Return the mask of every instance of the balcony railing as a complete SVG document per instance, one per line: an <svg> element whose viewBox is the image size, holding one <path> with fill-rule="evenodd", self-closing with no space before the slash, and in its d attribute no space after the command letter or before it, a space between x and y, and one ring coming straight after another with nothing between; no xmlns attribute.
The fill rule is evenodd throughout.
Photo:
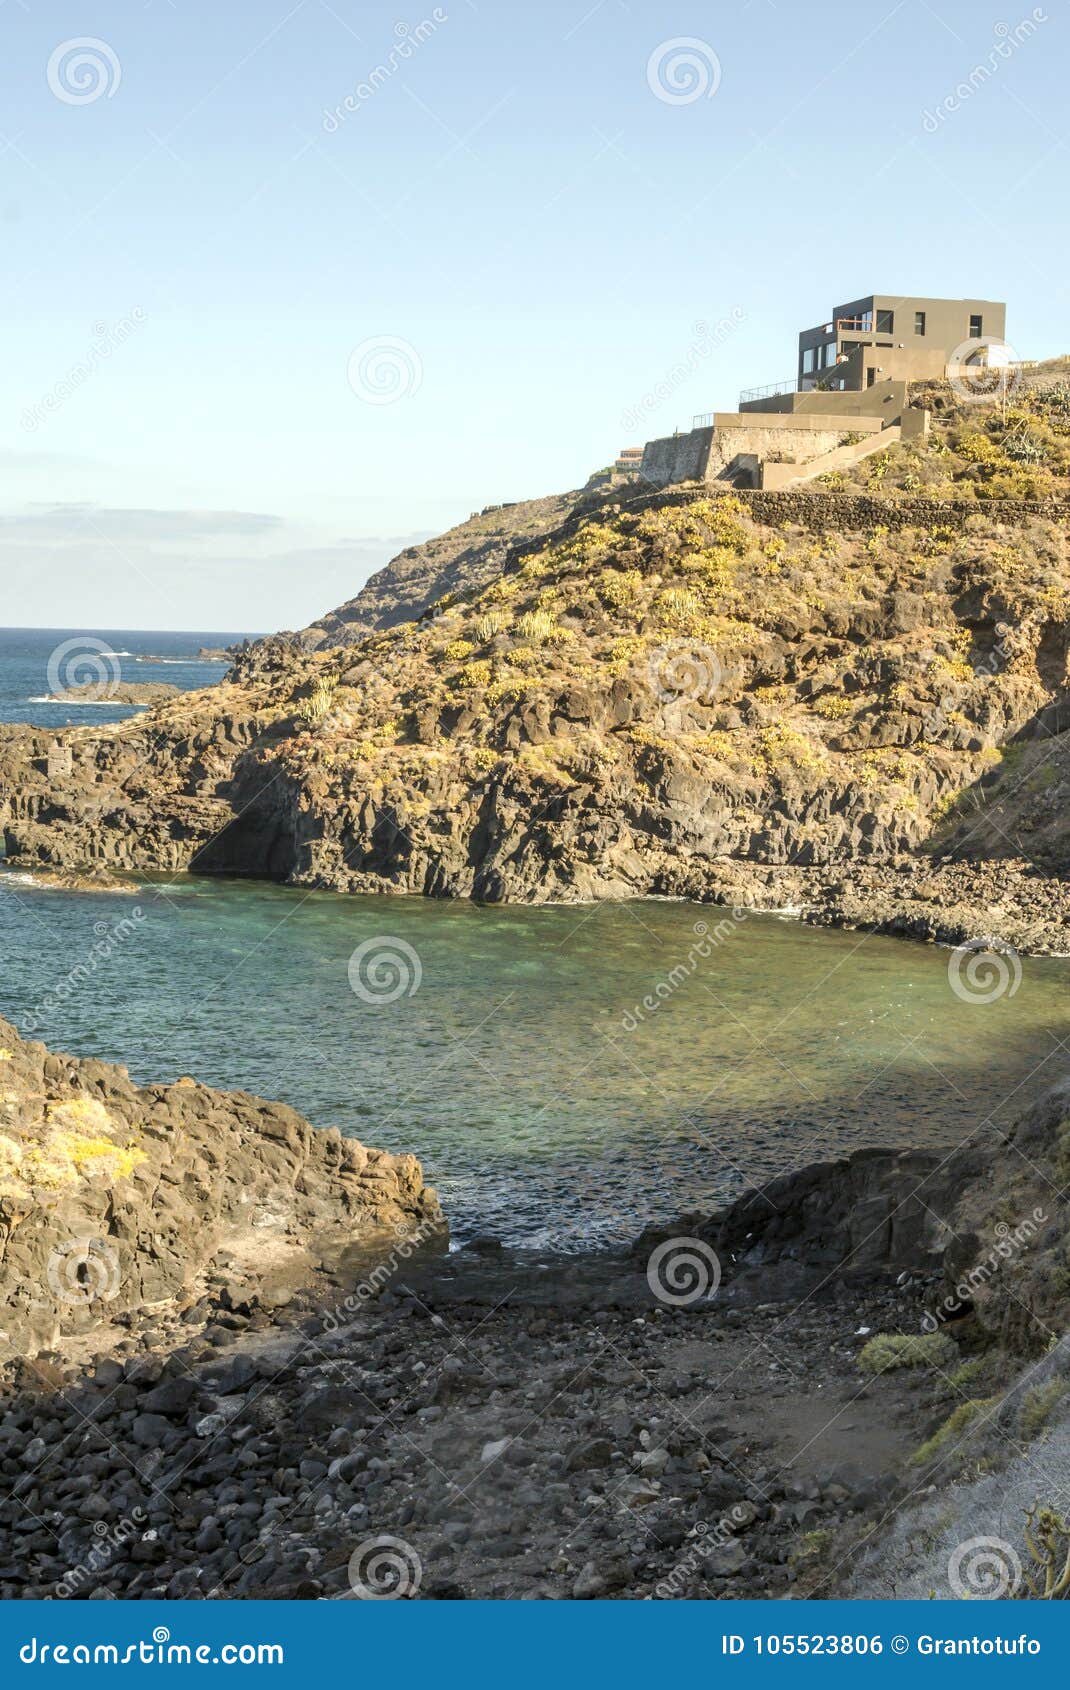
<svg viewBox="0 0 1070 1690"><path fill-rule="evenodd" d="M874 321L872 314L854 317L848 317L837 319L835 325L837 333L844 331L873 333Z"/></svg>
<svg viewBox="0 0 1070 1690"><path fill-rule="evenodd" d="M739 398L741 404L780 395L793 393L797 391L797 380L794 376L788 380L762 387L749 389L741 391Z"/></svg>

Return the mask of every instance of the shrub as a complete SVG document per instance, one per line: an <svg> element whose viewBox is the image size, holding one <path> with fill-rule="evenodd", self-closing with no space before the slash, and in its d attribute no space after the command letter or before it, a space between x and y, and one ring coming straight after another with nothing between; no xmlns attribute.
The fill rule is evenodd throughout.
<svg viewBox="0 0 1070 1690"><path fill-rule="evenodd" d="M1070 418L1070 384L1062 382L1045 391L1036 392L1035 401L1037 406L1059 417Z"/></svg>
<svg viewBox="0 0 1070 1690"><path fill-rule="evenodd" d="M454 686L463 689L481 689L486 687L490 682L492 670L490 661L478 660L463 666L453 680Z"/></svg>
<svg viewBox="0 0 1070 1690"><path fill-rule="evenodd" d="M639 598L642 586L642 578L638 570L620 570L613 568L606 568L597 579L597 589L603 601L609 608L621 610L631 607Z"/></svg>
<svg viewBox="0 0 1070 1690"><path fill-rule="evenodd" d="M1036 435L1024 430L1018 430L1008 436L1004 441L1003 448L1005 456L1015 462L1035 465L1044 463L1048 455L1045 445Z"/></svg>
<svg viewBox="0 0 1070 1690"><path fill-rule="evenodd" d="M1030 1389L1025 1396L1020 1415L1019 1425L1022 1436L1028 1440L1036 1438L1046 1425L1053 1410L1066 1393L1068 1383L1064 1379L1056 1378L1043 1385L1039 1385Z"/></svg>
<svg viewBox="0 0 1070 1690"><path fill-rule="evenodd" d="M869 1340L859 1355L858 1364L862 1372L875 1376L890 1370L906 1367L935 1367L944 1366L957 1357L957 1349L952 1339L944 1332L920 1334L878 1334Z"/></svg>
<svg viewBox="0 0 1070 1690"><path fill-rule="evenodd" d="M655 612L659 623L664 626L684 630L693 628L696 619L701 613L701 604L696 594L685 588L670 588L658 595L655 605Z"/></svg>
<svg viewBox="0 0 1070 1690"><path fill-rule="evenodd" d="M922 1444L909 1458L912 1465L925 1466L948 1445L957 1440L973 1422L988 1412L1002 1399L997 1396L986 1399L972 1400L961 1403L931 1437Z"/></svg>
<svg viewBox="0 0 1070 1690"><path fill-rule="evenodd" d="M828 693L817 699L813 706L814 712L825 719L832 721L841 721L853 715L856 707L855 703L843 694Z"/></svg>

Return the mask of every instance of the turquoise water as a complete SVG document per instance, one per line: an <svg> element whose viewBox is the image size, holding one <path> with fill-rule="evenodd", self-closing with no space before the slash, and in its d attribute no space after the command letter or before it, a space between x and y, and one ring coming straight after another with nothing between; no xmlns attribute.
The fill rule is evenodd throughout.
<svg viewBox="0 0 1070 1690"><path fill-rule="evenodd" d="M333 1123L373 1144L416 1152L438 1185L458 1236L490 1232L515 1242L568 1249L630 1241L646 1222L710 1204L771 1173L863 1145L951 1145L988 1118L1007 1121L1070 1066L1070 963L1023 959L1019 988L988 1004L961 1001L949 987L947 952L876 937L811 930L768 916L733 923L726 913L663 902L533 909L389 898L346 898L257 884L182 878L131 897L47 893L0 874L0 1012L54 1046L126 1063L138 1081L191 1075L290 1102L321 1126ZM413 995L374 1000L400 983L389 968L349 980L350 956L363 944L377 957L386 936L400 941ZM695 956L696 924L724 920L727 929L708 957ZM96 943L111 949L85 979L69 979ZM646 995L661 1007L635 1014Z"/></svg>

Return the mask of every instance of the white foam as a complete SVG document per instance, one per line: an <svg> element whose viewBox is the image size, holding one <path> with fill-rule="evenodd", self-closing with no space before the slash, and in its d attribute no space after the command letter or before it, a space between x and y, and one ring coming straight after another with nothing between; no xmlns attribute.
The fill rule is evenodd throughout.
<svg viewBox="0 0 1070 1690"><path fill-rule="evenodd" d="M61 698L45 695L41 696L32 696L25 701L30 704L47 704L65 708L90 708L94 707L109 708L148 708L144 701L131 704L118 700L106 698L101 699Z"/></svg>

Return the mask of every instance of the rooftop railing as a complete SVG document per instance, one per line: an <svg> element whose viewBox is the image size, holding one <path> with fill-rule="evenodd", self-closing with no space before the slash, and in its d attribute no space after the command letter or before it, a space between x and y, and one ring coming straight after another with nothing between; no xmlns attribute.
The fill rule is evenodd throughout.
<svg viewBox="0 0 1070 1690"><path fill-rule="evenodd" d="M739 398L741 404L779 395L797 392L797 380L794 376L788 380L762 387L749 389L741 391Z"/></svg>

